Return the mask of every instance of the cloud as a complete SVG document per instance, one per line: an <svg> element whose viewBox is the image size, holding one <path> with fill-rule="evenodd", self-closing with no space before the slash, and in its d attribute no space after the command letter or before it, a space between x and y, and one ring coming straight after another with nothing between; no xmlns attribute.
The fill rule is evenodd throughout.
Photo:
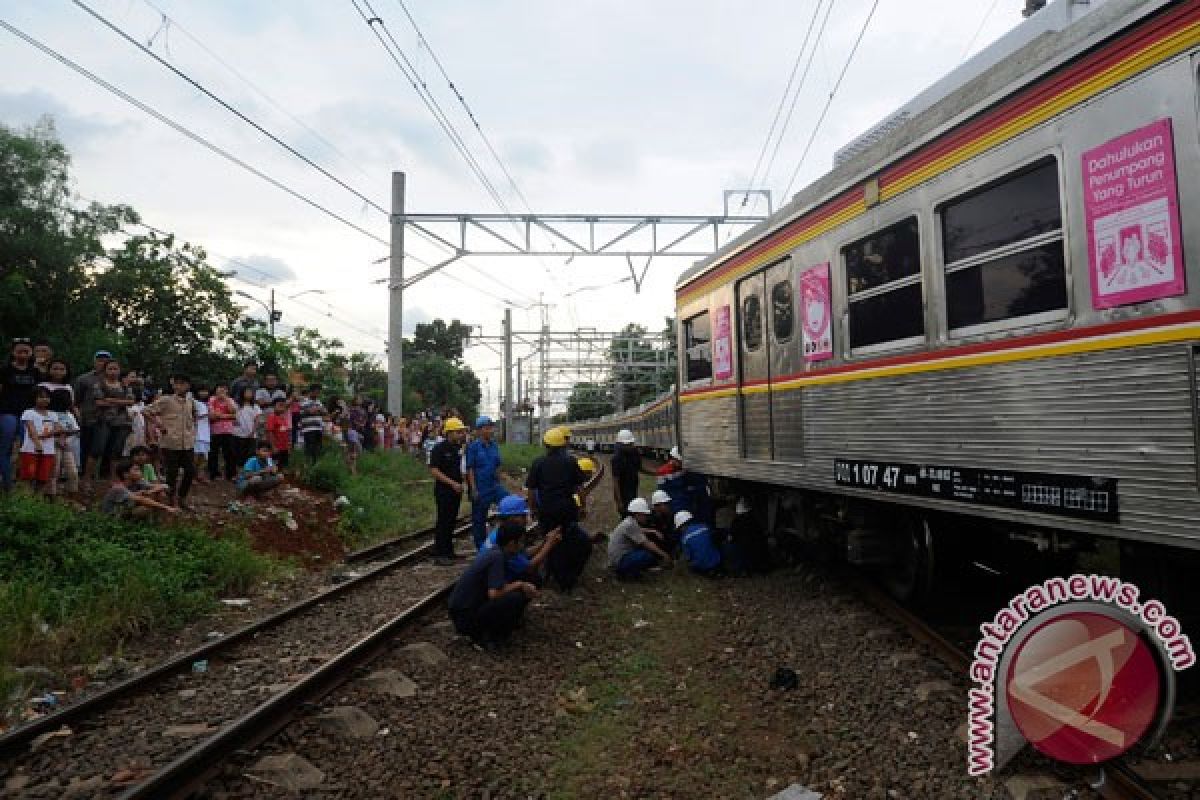
<svg viewBox="0 0 1200 800"><path fill-rule="evenodd" d="M139 125L132 121L111 122L99 115L76 113L55 96L38 89L17 93L0 93L0 120L13 127L21 127L34 124L44 116L50 117L60 139L72 153L88 152L92 154L103 149L104 145Z"/></svg>
<svg viewBox="0 0 1200 800"><path fill-rule="evenodd" d="M546 172L552 167L554 159L551 150L540 142L532 139L521 138L508 141L502 147L505 161L517 170L525 170L537 172Z"/></svg>
<svg viewBox="0 0 1200 800"><path fill-rule="evenodd" d="M414 306L404 308L403 331L403 335L410 336L414 333L416 325L429 323L435 318L423 308Z"/></svg>
<svg viewBox="0 0 1200 800"><path fill-rule="evenodd" d="M258 282L265 282L270 284L291 283L297 279L297 274L294 269L281 259L267 255L252 255L244 257L239 257L232 261L227 261L225 268L241 277Z"/></svg>
<svg viewBox="0 0 1200 800"><path fill-rule="evenodd" d="M636 146L626 139L614 137L603 137L576 145L573 156L578 168L585 172L597 177L624 178L637 174L640 166L640 157Z"/></svg>

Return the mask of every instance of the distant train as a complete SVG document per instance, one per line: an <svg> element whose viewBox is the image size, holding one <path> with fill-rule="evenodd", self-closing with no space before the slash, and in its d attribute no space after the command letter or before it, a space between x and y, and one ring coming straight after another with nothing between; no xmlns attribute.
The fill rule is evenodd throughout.
<svg viewBox="0 0 1200 800"><path fill-rule="evenodd" d="M654 451L680 443L688 467L711 475L717 490L759 498L758 510L776 535L841 536L851 560L884 568L896 593L915 597L934 583L940 548L987 541L1012 553L1021 542L1053 559L1115 539L1120 545L1122 569L1155 587L1164 572L1190 563L1200 545L1200 267L1200 49L1200 2L1057 0L923 94L843 153L842 162L767 220L682 275L676 285L679 389L641 407L572 426L576 442L591 438L605 450L624 426Z"/></svg>

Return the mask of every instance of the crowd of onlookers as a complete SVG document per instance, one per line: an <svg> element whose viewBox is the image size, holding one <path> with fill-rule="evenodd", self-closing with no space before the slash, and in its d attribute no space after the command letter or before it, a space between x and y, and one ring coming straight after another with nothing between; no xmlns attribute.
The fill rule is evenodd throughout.
<svg viewBox="0 0 1200 800"><path fill-rule="evenodd" d="M273 371L260 374L256 363L248 361L235 379L203 384L184 374L173 374L164 386L103 350L96 351L90 370L72 373L71 365L55 355L52 343L17 337L0 372L0 490L7 492L19 481L38 493L73 495L86 502L100 495L100 509L116 515L137 517L191 510L189 495L194 482L229 481L248 499L279 487L294 450L315 463L329 438L341 446L352 472L362 451L395 448L425 454L441 434L442 416L426 411L409 420L383 412L372 399L331 395L324 399L321 384L287 386Z"/></svg>

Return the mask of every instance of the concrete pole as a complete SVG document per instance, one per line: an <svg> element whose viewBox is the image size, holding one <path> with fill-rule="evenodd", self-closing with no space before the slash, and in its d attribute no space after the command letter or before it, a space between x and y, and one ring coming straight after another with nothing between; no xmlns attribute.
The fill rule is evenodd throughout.
<svg viewBox="0 0 1200 800"><path fill-rule="evenodd" d="M503 324L504 333L503 360L504 379L503 383L504 403L502 410L504 418L504 442L511 442L511 429L513 418L513 409L512 352L512 308L506 308Z"/></svg>
<svg viewBox="0 0 1200 800"><path fill-rule="evenodd" d="M392 179L390 231L389 316L388 339L388 410L395 416L401 416L403 412L403 297L404 267L404 238L405 172L392 172Z"/></svg>

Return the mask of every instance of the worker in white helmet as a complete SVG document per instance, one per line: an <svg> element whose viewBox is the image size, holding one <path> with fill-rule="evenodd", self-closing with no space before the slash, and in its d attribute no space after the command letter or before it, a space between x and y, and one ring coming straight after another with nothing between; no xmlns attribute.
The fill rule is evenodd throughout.
<svg viewBox="0 0 1200 800"><path fill-rule="evenodd" d="M608 565L620 580L637 579L648 569L661 564L670 565L671 559L667 552L654 542L652 536L657 534L650 526L651 508L644 498L636 497L627 506L628 515L618 525L610 536L608 548Z"/></svg>
<svg viewBox="0 0 1200 800"><path fill-rule="evenodd" d="M660 489L654 492L651 498L652 518L652 526L658 535L655 540L665 551L673 555L677 553L679 540L673 522L674 510L672 506L672 497L666 492Z"/></svg>
<svg viewBox="0 0 1200 800"><path fill-rule="evenodd" d="M623 515L627 513L628 506L638 494L639 474L653 476L654 472L644 467L636 438L631 430L623 429L616 434L616 443L611 462L613 494L616 512Z"/></svg>

